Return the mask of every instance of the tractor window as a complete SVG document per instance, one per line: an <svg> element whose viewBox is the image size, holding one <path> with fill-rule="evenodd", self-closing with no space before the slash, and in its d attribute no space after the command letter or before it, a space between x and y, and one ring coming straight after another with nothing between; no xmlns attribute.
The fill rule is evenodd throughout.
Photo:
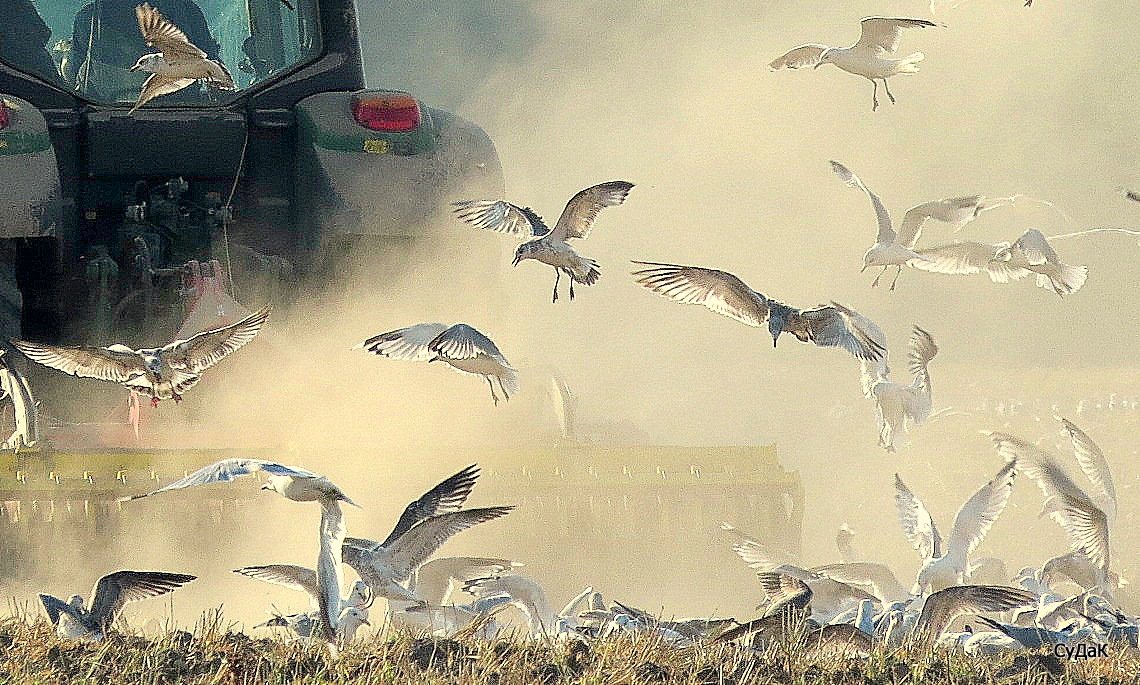
<svg viewBox="0 0 1140 685"><path fill-rule="evenodd" d="M4 0L6 17L0 23L0 60L15 68L66 88L99 104L135 104L152 69L161 71L163 63L150 61L138 67L139 58L160 51L159 47L148 47L141 34L135 10L144 0ZM147 103L148 107L208 105L223 103L233 98L235 93L272 79L319 56L321 47L316 0L147 0L161 15L181 29L190 41L221 67L221 72L205 64L205 69L223 79L233 79L233 91L197 80L180 81Z"/></svg>

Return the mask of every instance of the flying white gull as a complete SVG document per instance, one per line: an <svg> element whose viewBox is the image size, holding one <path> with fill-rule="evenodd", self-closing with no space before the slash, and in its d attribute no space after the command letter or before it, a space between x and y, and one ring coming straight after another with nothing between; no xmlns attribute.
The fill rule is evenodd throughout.
<svg viewBox="0 0 1140 685"><path fill-rule="evenodd" d="M85 607L83 597L74 594L67 603L50 595L41 593L39 597L52 623L57 629L58 634L66 638L99 641L103 639L127 603L168 593L189 582L195 580L195 576L175 573L148 571L119 571L102 576L92 590L92 601L89 607Z"/></svg>
<svg viewBox="0 0 1140 685"><path fill-rule="evenodd" d="M177 340L160 348L146 348L135 350L120 344L103 347L86 346L65 347L14 339L10 342L32 361L75 376L113 382L152 398L152 405L156 407L160 400L169 399L179 402L186 391L199 382L202 373L253 340L268 319L270 309L266 307L231 325L201 332L185 340Z"/></svg>
<svg viewBox="0 0 1140 685"><path fill-rule="evenodd" d="M346 496L340 488L325 477L299 468L259 459L234 458L222 460L204 467L178 480L152 492L119 498L120 502L134 500L164 492L215 483L230 482L240 477L262 471L268 474L267 482L261 485L261 489L274 491L291 500L299 502L322 501L344 501L354 506L359 506Z"/></svg>
<svg viewBox="0 0 1140 685"><path fill-rule="evenodd" d="M140 31L148 46L158 48L161 52L145 54L129 70L150 72L143 85L136 103L130 110L131 114L151 99L179 91L199 80L223 90L233 90L235 85L230 74L220 62L208 59L206 53L193 44L183 31L146 2L135 8Z"/></svg>
<svg viewBox="0 0 1140 685"><path fill-rule="evenodd" d="M914 250L926 222L932 219L955 225L956 231L985 211L1003 205L1004 201L989 201L979 195L943 199L922 203L907 210L896 233L889 213L878 196L869 189L857 176L841 163L831 160L833 172L849 186L863 191L869 198L877 218L878 228L875 244L864 253L862 270L872 267L883 267L872 283L876 287L881 277L890 266L897 267L896 275L890 286L893 291L903 266L912 260L926 259Z"/></svg>
<svg viewBox="0 0 1140 685"><path fill-rule="evenodd" d="M919 258L906 263L910 267L929 272L959 275L969 275L985 271L993 282L1002 284L1034 274L1037 287L1048 288L1060 296L1076 293L1083 286L1087 278L1088 270L1086 266L1072 266L1062 262L1046 236L1036 229L1028 229L1016 242L987 243L971 241L962 241L916 249Z"/></svg>
<svg viewBox="0 0 1140 685"><path fill-rule="evenodd" d="M552 301L557 302L560 274L570 277L569 296L573 301L575 282L585 285L593 285L600 276L599 265L593 260L581 256L566 242L572 238L587 238L598 215L602 209L623 204L634 184L624 181L610 181L587 188L574 195L567 204L553 229L548 228L541 217L528 207L521 207L504 201L465 200L452 203L459 218L477 227L512 234L526 240L516 250L513 267L527 259L534 259L553 268L556 274Z"/></svg>
<svg viewBox="0 0 1140 685"><path fill-rule="evenodd" d="M514 507L492 507L464 510L460 509L470 493L478 474L478 467L471 465L443 481L407 506L390 534L381 542L360 538L347 538L343 546L342 559L362 577L373 595L423 604L423 599L402 585L454 534L478 524L498 518L510 512Z"/></svg>
<svg viewBox="0 0 1140 685"><path fill-rule="evenodd" d="M1115 489L1104 455L1085 433L1066 420L1063 425L1072 439L1080 466L1096 489L1096 494L1091 496L1078 486L1048 452L1022 439L1006 433L993 432L989 434L999 453L1006 458L1017 462L1019 470L1036 483L1044 496L1042 515L1048 514L1066 533L1073 552L1086 556L1097 570L1097 587L1111 586L1109 575L1110 558L1109 537L1111 522L1116 510Z"/></svg>
<svg viewBox="0 0 1140 685"><path fill-rule="evenodd" d="M379 334L360 343L355 347L381 356L410 361L428 362L441 361L460 372L484 377L488 383L494 404L498 405L499 397L495 392L493 381L497 381L505 400L519 391L518 372L510 364L492 340L471 326L461 323L450 326L440 323L422 323L413 326Z"/></svg>
<svg viewBox="0 0 1140 685"><path fill-rule="evenodd" d="M933 337L926 331L915 325L909 344L909 367L913 380L908 384L894 382L884 378L871 384L871 395L874 401L879 428L879 445L890 452L895 451L897 435L907 432L907 425L920 425L930 417L932 409L932 384L928 368L930 361L939 353Z"/></svg>
<svg viewBox="0 0 1140 685"><path fill-rule="evenodd" d="M1016 461L1010 461L994 477L980 488L964 503L957 513L951 534L944 547L942 539L932 518L923 504L909 489L896 473L895 478L896 502L900 521L904 534L924 560L912 592L916 594L926 594L964 583L969 565L969 556L976 549L1006 506L1012 491Z"/></svg>
<svg viewBox="0 0 1140 685"><path fill-rule="evenodd" d="M715 269L653 262L633 261L649 268L633 272L636 282L653 291L676 302L703 305L710 310L757 328L766 322L775 346L781 333L790 333L802 342L809 342L822 347L839 347L861 360L878 361L886 355L886 340L879 327L863 315L835 302L810 309L798 309L770 299L749 287L735 275Z"/></svg>
<svg viewBox="0 0 1140 685"><path fill-rule="evenodd" d="M909 74L918 72L918 64L926 57L919 51L898 60L892 57L900 45L903 29L936 27L941 25L924 19L876 17L868 17L861 20L861 36L853 46L842 48L813 43L797 46L771 62L769 66L772 70L793 69L810 66L816 69L825 64L833 64L845 71L869 79L873 85L873 112L880 105L877 96L878 81L882 81L891 102L896 102L887 85L887 79L898 74Z"/></svg>

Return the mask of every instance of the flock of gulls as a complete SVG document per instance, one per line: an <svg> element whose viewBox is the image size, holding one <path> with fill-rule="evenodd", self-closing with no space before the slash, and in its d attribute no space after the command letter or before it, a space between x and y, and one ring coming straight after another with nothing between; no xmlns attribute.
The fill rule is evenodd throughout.
<svg viewBox="0 0 1140 685"><path fill-rule="evenodd" d="M671 645L737 640L756 648L796 640L814 646L866 652L876 643L939 643L977 654L1090 642L1137 645L1136 606L1109 555L1118 499L1107 457L1090 436L1069 420L1059 419L1086 485L1078 485L1057 456L1023 437L997 432L988 434L1002 463L994 476L967 497L945 537L918 495L896 474L894 490L901 536L918 553L922 565L912 583L904 583L887 563L859 555L846 525L837 536L838 558L808 568L789 558L776 546L725 522L734 552L759 575L757 595L766 597L757 617L668 617L605 598L588 586L557 611L540 584L510 558L434 557L452 535L511 513L512 506L463 508L480 474L476 465L459 470L409 504L383 541L348 537L341 504L356 505L342 489L318 473L266 460L224 459L137 499L264 474L263 488L294 502L320 505L319 552L314 568L278 562L235 569L243 577L293 588L308 596L309 609L275 616L263 625L335 647L353 640L378 598L386 600L389 625L442 635L496 636L503 627L501 612L512 606L525 617L529 634L542 637L599 637L646 632ZM880 447L893 452L905 431L929 419L933 411L931 364L940 350L931 332L914 325L907 355L909 378L891 378L887 337L872 319L837 301L801 309L759 292L726 270L661 262L634 261L633 282L673 302L699 305L752 327L767 327L775 347L783 333L822 348L839 348L859 361L861 391L877 408ZM863 256L863 269L880 268L872 286L893 266L892 291L904 268L953 275L985 274L997 284L1033 276L1036 285L1063 298L1081 290L1089 269L1064 262L1053 246L1054 240L1122 229L1095 229L1051 238L1031 228L1011 243L954 242L921 245L923 227L938 221L958 231L981 214L1015 200L971 195L928 201L907 209L897 227L880 198L846 165L833 161L830 167L843 183L869 197L875 220L875 241ZM31 360L66 373L111 382L159 400L180 400L205 371L250 342L268 321L267 307L238 322L157 348L63 347L17 340L12 344ZM588 238L603 209L624 204L634 184L619 179L585 188L571 198L552 229L529 207L501 200L463 200L453 203L459 221L521 239L512 264L532 259L555 270L554 303L562 276L568 278L568 296L600 279L599 262L578 253L575 242ZM435 362L486 380L495 404L519 391L519 375L491 338L467 324L421 323L371 336L357 347L390 359ZM923 53L894 58L904 30L940 26L925 19L871 17L863 20L861 37L851 48L800 45L771 63L772 69L835 66L873 82L873 109L878 107L879 81L893 103L888 78L916 71ZM67 602L41 594L46 613L65 637L100 640L109 632L127 603L171 592L196 578L180 573L120 571L99 578L89 603L76 594ZM1002 560L975 554L1007 505L1018 476L1036 483L1043 496L1043 513L1062 527L1070 545L1042 565L1009 572ZM198 80L232 86L223 67L210 61L158 12L145 3L137 8L141 31L162 53L143 56L136 67L152 72L138 104ZM360 578L345 594L344 564Z"/></svg>

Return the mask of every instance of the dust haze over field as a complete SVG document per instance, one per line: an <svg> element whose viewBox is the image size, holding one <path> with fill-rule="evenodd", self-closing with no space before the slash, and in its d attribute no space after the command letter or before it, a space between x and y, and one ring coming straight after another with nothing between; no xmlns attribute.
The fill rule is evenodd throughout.
<svg viewBox="0 0 1140 685"><path fill-rule="evenodd" d="M963 238L1012 241L1030 226L1052 235L1099 225L1140 225L1140 207L1123 201L1114 186L1140 185L1137 89L1140 46L1120 38L1140 10L1120 3L975 0L937 15L949 28L906 32L900 52L925 52L920 74L891 80L898 102L871 114L869 82L834 68L769 73L767 62L800 42L851 44L864 14L928 17L927 2L502 2L362 4L361 31L370 85L405 89L482 125L498 147L510 198L554 221L572 192L603 180L626 179L637 184L625 205L604 211L581 251L603 267L598 285L578 288L575 302L550 305L551 271L532 262L510 268L511 239L445 220L442 247L415 253L404 269L358 268L343 299L306 297L258 341L209 374L184 408L162 407L163 418L184 410L220 444L283 444L282 460L326 473L366 508L347 512L349 534L381 539L408 500L479 456L476 446L550 445L557 431L542 370L555 368L579 398L584 433L590 425L635 426L657 445L776 445L784 468L799 471L805 490L804 562L835 562L834 531L849 521L864 555L893 564L906 584L919 564L896 525L891 474L900 473L947 531L958 506L1002 465L980 430L1004 428L1031 438L1061 439L1051 406L1078 421L1105 449L1123 496L1113 556L1127 577L1136 542L1131 484L1136 478L1135 414L1074 416L1078 399L1138 398L1136 239L1107 235L1057 244L1064 261L1090 266L1088 285L1064 301L1027 281L1010 284L905 271L895 292L868 287L874 275L858 271L876 229L867 198L834 178L827 161L842 160L881 196L897 222L906 208L930 199L977 193L995 197L1023 193L1055 202L1070 218L1028 201L987 213L964 229ZM225 601L227 616L253 624L271 601L300 609L304 600L231 575L226 569L257 563L314 563L317 509L265 495L213 519L205 510L177 522L158 517L178 494L137 503L105 565L90 569L76 539L62 541L51 572L5 589L30 599L35 591L77 592L111 567L151 567L198 573L202 579L173 595L180 621ZM905 342L913 323L933 332L942 351L932 365L936 407L967 411L923 427L893 456L877 448L872 404L859 393L858 364L847 355L783 338L773 351L767 332L664 300L630 283L630 258L722 267L769 296L802 308L835 299L878 321L889 338L896 381L905 375ZM560 550L518 548L504 531L525 527L535 513L524 510L456 537L443 552L511 556L547 586L556 606L584 584L666 613L730 612L744 617L763 594L709 519L683 532L657 556L615 557L610 564L576 568L582 537ZM372 358L349 347L376 332L432 320L468 322L484 330L523 373L521 395L494 409L482 382L428 367ZM1048 519L1038 519L1040 492L1023 478L978 555L1003 557L1012 571L1065 551L1064 534ZM668 568L697 549L731 586L695 574L680 584ZM472 505L512 503L487 474L474 491ZM930 224L922 239L929 245L951 237L948 227ZM1026 403L1018 416L997 415L991 407L1014 400ZM162 615L161 601L139 608L138 615Z"/></svg>

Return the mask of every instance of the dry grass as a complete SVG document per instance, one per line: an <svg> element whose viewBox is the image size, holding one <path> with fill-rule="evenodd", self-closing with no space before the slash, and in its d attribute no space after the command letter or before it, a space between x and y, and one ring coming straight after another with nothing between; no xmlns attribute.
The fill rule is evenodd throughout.
<svg viewBox="0 0 1140 685"><path fill-rule="evenodd" d="M31 622L16 617L0 621L0 683L92 683L133 685L167 683L461 683L465 685L501 685L531 683L669 683L712 684L729 683L851 684L888 683L1093 683L1104 685L1140 682L1140 652L1119 648L1109 658L1063 665L1054 659L1025 656L970 657L942 650L909 653L905 650L880 650L864 658L776 647L761 655L734 645L709 645L675 649L648 638L545 642L502 639L491 642L420 638L403 633L356 642L332 660L323 648L298 642L254 638L228 629L219 614L204 617L193 632L172 631L157 640L120 634L99 645L61 641L43 619Z"/></svg>

